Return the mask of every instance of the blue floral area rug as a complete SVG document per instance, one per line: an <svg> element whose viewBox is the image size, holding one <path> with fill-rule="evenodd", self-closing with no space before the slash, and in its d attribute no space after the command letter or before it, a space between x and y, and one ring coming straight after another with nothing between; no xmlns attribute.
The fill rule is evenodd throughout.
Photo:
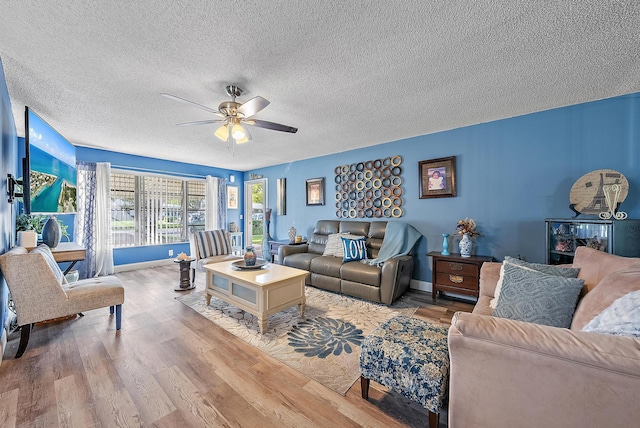
<svg viewBox="0 0 640 428"><path fill-rule="evenodd" d="M206 305L204 291L178 297L177 300L197 311L211 321L246 342L314 380L344 396L348 390L360 376L359 367L360 347L364 337L385 321L397 315L412 316L417 308L411 307L400 298L391 306L378 304L333 293L306 286L306 300L305 318L300 317L297 305L270 317L265 335L260 334L257 317L213 297L209 306Z"/></svg>

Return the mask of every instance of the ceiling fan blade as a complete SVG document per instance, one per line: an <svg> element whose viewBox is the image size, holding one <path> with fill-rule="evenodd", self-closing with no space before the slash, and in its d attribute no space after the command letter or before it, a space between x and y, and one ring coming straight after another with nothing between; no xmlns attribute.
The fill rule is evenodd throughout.
<svg viewBox="0 0 640 428"><path fill-rule="evenodd" d="M236 111L241 114L246 118L250 117L254 115L263 109L271 103L262 97L256 96L241 105Z"/></svg>
<svg viewBox="0 0 640 428"><path fill-rule="evenodd" d="M224 115L216 110L194 102L166 93L161 93L160 95L173 100L194 106L195 107L202 109L209 112L213 113L222 117L224 117Z"/></svg>
<svg viewBox="0 0 640 428"><path fill-rule="evenodd" d="M176 124L176 126L186 126L203 125L216 123L225 122L224 118L219 120L206 120L189 122L181 123Z"/></svg>
<svg viewBox="0 0 640 428"><path fill-rule="evenodd" d="M245 121L245 123L262 128L279 131L292 133L296 133L298 130L298 128L292 127L285 125L280 124L267 121L254 119L250 119Z"/></svg>

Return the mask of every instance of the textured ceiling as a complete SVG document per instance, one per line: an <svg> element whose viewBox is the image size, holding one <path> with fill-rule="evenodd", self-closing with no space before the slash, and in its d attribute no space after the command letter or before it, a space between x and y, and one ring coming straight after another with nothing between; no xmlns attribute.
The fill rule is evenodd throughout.
<svg viewBox="0 0 640 428"><path fill-rule="evenodd" d="M193 1L140 0L132 2L89 2L66 0L44 2L4 0L0 5L0 51L19 135L24 135L23 112L26 104L76 145L244 171L533 112L640 91L640 1L505 1L395 0L350 1L286 0L258 1L199 0ZM239 102L260 94L272 103L254 117L300 128L296 135L251 127L254 141L237 147L234 155L213 134L216 126L176 127L175 123L211 119L211 113L159 96L162 91L214 108L227 98L223 87L232 82L246 89Z"/></svg>

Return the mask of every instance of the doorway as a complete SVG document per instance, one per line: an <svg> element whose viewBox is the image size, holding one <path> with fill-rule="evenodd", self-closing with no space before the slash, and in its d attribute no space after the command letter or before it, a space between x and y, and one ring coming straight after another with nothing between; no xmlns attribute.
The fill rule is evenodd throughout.
<svg viewBox="0 0 640 428"><path fill-rule="evenodd" d="M268 255L268 249L262 249L265 226L265 210L268 205L268 193L267 178L249 180L244 183L244 213L245 247L250 246L254 246L254 252L260 257L266 259L265 253Z"/></svg>

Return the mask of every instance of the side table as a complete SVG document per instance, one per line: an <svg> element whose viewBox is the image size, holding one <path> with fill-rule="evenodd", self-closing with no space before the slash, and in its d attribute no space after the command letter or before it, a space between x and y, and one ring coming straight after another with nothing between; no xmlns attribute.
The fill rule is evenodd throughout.
<svg viewBox="0 0 640 428"><path fill-rule="evenodd" d="M276 263L280 264L280 260L276 261L278 256L278 248L282 245L287 245L290 243L287 241L269 241L269 250L270 262L272 263Z"/></svg>
<svg viewBox="0 0 640 428"><path fill-rule="evenodd" d="M195 258L189 258L187 259L174 259L174 263L179 263L179 267L180 277L179 284L173 289L176 291L184 291L189 290L195 288L195 284L192 281L190 277L190 267L192 262L195 261Z"/></svg>
<svg viewBox="0 0 640 428"><path fill-rule="evenodd" d="M435 302L439 291L445 291L472 296L478 298L479 296L479 279L481 266L486 262L494 261L492 256L482 256L462 257L458 254L452 254L445 256L435 250L426 254L433 259L432 278L432 298Z"/></svg>

